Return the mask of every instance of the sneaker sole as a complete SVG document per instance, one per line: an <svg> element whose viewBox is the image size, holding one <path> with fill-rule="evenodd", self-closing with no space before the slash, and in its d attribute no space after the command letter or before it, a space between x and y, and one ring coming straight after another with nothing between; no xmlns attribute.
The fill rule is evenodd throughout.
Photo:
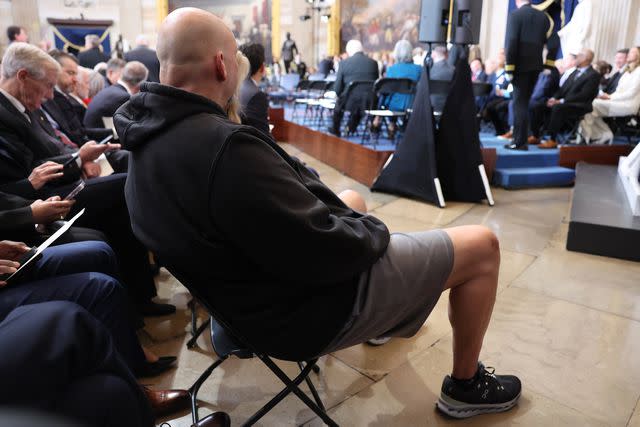
<svg viewBox="0 0 640 427"><path fill-rule="evenodd" d="M520 398L520 393L515 398L507 402L496 404L468 404L454 400L445 396L441 396L436 405L439 410L451 417L461 419L483 414L504 412L509 410L515 406Z"/></svg>

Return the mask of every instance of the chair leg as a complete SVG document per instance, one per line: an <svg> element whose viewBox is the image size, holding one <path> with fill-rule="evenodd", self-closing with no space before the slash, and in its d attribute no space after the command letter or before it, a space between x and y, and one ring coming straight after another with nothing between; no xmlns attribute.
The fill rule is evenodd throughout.
<svg viewBox="0 0 640 427"><path fill-rule="evenodd" d="M283 390L262 409L268 407L267 411L259 411L244 425L251 425L256 422L274 406L292 392L310 408L315 414L321 418L323 422L331 427L338 427L338 424L330 418L324 410L323 410L302 391L298 386L309 374L315 364L310 362L304 367L302 372L292 381L269 357L262 355L258 356L285 385L285 389ZM260 417L255 417L257 416L260 412Z"/></svg>
<svg viewBox="0 0 640 427"><path fill-rule="evenodd" d="M205 330L209 324L209 322L203 322L193 333L193 325L192 328L192 337L187 343L187 349L191 349L195 346L196 342L199 337Z"/></svg>
<svg viewBox="0 0 640 427"><path fill-rule="evenodd" d="M305 380L305 381L311 392L314 398L314 399L320 408L324 411L326 411L326 410L314 385L310 378L306 375ZM304 371L304 366L302 362L298 362L298 365L301 371ZM311 363L315 366L316 366L316 362L314 361L312 362L307 362L308 364Z"/></svg>
<svg viewBox="0 0 640 427"><path fill-rule="evenodd" d="M202 385L210 376L215 368L217 368L220 364L226 360L226 357L221 357L216 360L207 370L205 370L192 386L188 390L191 398L192 418L193 424L196 424L199 420L197 404L197 394L199 390Z"/></svg>

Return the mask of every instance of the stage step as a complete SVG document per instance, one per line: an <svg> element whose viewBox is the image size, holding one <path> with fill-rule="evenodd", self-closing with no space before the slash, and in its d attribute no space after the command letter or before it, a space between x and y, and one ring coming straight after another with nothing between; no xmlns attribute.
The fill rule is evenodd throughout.
<svg viewBox="0 0 640 427"><path fill-rule="evenodd" d="M567 186L572 184L575 178L575 174L574 170L557 166L552 166L548 167L531 167L509 168L496 168L494 175L493 183L508 189L515 189L541 187L560 186Z"/></svg>
<svg viewBox="0 0 640 427"><path fill-rule="evenodd" d="M559 159L559 153L557 149L549 150L539 149L536 147L532 147L527 151L509 150L501 147L497 149L497 168L537 168L557 166ZM485 145L486 148L491 146Z"/></svg>
<svg viewBox="0 0 640 427"><path fill-rule="evenodd" d="M640 217L633 217L630 206L626 198L624 187L615 166L593 165L585 163L579 163L577 167L577 177L573 195L567 243L568 250L635 261L640 261Z"/></svg>

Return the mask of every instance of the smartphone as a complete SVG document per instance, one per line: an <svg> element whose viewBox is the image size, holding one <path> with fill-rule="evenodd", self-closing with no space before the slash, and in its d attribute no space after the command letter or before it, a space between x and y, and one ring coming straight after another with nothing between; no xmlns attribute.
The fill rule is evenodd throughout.
<svg viewBox="0 0 640 427"><path fill-rule="evenodd" d="M97 143L97 145L101 145L109 143L114 137L113 133L112 135L111 133L110 135L104 138L104 139Z"/></svg>
<svg viewBox="0 0 640 427"><path fill-rule="evenodd" d="M85 184L84 182L80 182L63 200L73 200L77 194L85 188Z"/></svg>

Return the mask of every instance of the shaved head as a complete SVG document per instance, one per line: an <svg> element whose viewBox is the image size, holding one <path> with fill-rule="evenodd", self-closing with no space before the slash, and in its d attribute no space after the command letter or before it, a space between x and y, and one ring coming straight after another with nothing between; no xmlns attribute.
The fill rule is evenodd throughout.
<svg viewBox="0 0 640 427"><path fill-rule="evenodd" d="M196 8L180 8L168 15L161 25L158 36L157 52L160 63L160 79L161 83L179 88L209 98L224 108L233 95L238 79L236 56L237 48L234 36L221 19L210 13Z"/></svg>

